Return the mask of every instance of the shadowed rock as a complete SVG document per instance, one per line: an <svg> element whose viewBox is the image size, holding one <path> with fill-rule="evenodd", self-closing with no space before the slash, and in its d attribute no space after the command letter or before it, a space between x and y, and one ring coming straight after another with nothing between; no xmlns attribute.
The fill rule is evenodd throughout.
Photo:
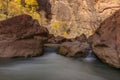
<svg viewBox="0 0 120 80"><path fill-rule="evenodd" d="M87 44L87 39L85 35L82 35L75 38L71 39L70 39L65 42L64 42L60 45L59 54L69 57L84 57L85 56L88 49L90 49L90 47L88 43Z"/></svg>
<svg viewBox="0 0 120 80"><path fill-rule="evenodd" d="M84 57L86 54L87 49L89 49L89 46L87 42L83 42L85 43L81 42L75 41L77 42L65 42L60 45L59 54L69 57Z"/></svg>
<svg viewBox="0 0 120 80"><path fill-rule="evenodd" d="M22 57L35 56L43 54L43 49L42 45L43 47L42 41L44 40L43 37L47 37L48 35L48 30L45 28L40 26L38 22L36 20L32 19L32 17L28 15L24 15L26 14L18 16L17 16L0 22L0 57ZM38 36L42 38L40 39L38 39Z"/></svg>

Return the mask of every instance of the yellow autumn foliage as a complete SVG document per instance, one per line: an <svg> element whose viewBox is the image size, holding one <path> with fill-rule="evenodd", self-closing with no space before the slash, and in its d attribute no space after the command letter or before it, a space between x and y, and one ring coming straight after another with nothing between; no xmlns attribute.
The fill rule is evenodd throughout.
<svg viewBox="0 0 120 80"><path fill-rule="evenodd" d="M38 6L38 4L36 0L25 0L26 5L37 6Z"/></svg>
<svg viewBox="0 0 120 80"><path fill-rule="evenodd" d="M14 2L20 5L21 5L21 0L14 0Z"/></svg>
<svg viewBox="0 0 120 80"><path fill-rule="evenodd" d="M51 26L56 29L59 29L60 25L60 22L58 21L56 21L52 23Z"/></svg>
<svg viewBox="0 0 120 80"><path fill-rule="evenodd" d="M56 36L59 35L66 37L68 37L69 36L68 31L69 27L68 29L67 25L68 27L67 22L63 21L53 20L55 21L51 21L51 24L49 28L48 28L51 34L55 34Z"/></svg>
<svg viewBox="0 0 120 80"><path fill-rule="evenodd" d="M68 35L67 32L64 32L63 35L65 37L69 36Z"/></svg>
<svg viewBox="0 0 120 80"><path fill-rule="evenodd" d="M69 31L68 33L69 29L68 31L69 28L66 26L69 26L67 22L63 21L55 20L51 21L50 25L48 25L46 16L46 12L44 10L42 11L43 10L39 11L38 13L38 10L40 10L40 7L37 1L38 0L24 0L24 2L21 1L23 0L0 0L0 20L5 20L5 19L13 17L19 15L23 14L27 14L33 17L33 19L37 19L41 25L46 25L48 29L51 34L60 35L61 35L65 37L69 36Z"/></svg>
<svg viewBox="0 0 120 80"><path fill-rule="evenodd" d="M25 0L25 4L27 5L24 6L22 5L21 0L9 0L9 3L8 1L7 3L8 0L0 0L0 20L2 20L6 19L6 16L8 18L19 15L23 14L27 14L31 16L35 19L37 19L40 23L41 21L40 15L37 11L37 10L39 7L37 1L38 0ZM6 13L8 14L5 14Z"/></svg>

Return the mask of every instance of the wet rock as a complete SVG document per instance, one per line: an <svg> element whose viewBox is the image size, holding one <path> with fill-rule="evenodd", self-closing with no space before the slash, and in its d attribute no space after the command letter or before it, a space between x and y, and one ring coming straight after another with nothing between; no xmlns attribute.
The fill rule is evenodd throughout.
<svg viewBox="0 0 120 80"><path fill-rule="evenodd" d="M75 41L77 42L65 42L60 45L59 54L69 57L84 57L86 55L86 51L90 48L88 43L86 42L81 42Z"/></svg>
<svg viewBox="0 0 120 80"><path fill-rule="evenodd" d="M104 62L117 68L120 68L120 10L118 10L115 14L108 18L101 24L100 28L98 28L98 29L92 37L92 48L96 55L97 56Z"/></svg>
<svg viewBox="0 0 120 80"><path fill-rule="evenodd" d="M31 39L33 40L24 40L10 41L0 41L0 58L11 58L22 57L26 57L24 58L30 57L39 56L43 54L43 47L42 43L38 40L37 40Z"/></svg>

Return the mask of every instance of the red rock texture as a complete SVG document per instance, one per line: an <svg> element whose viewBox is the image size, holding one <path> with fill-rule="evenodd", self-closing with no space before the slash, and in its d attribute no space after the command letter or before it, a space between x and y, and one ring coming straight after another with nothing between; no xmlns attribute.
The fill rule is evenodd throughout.
<svg viewBox="0 0 120 80"><path fill-rule="evenodd" d="M86 56L86 52L89 48L90 50L89 44L86 42L82 42L76 41L74 42L65 42L60 45L59 54L69 57L82 57Z"/></svg>
<svg viewBox="0 0 120 80"><path fill-rule="evenodd" d="M0 57L6 57L10 58L13 57L24 57L35 56L43 54L43 45L42 41L44 40L43 37L47 37L49 32L48 31L47 29L39 25L39 24L36 20L32 19L32 17L28 15L27 15L23 14L25 15L16 16L12 18L0 22ZM41 37L41 39L36 38L37 36Z"/></svg>
<svg viewBox="0 0 120 80"><path fill-rule="evenodd" d="M120 10L118 10L115 14L105 20L100 26L100 28L98 28L98 29L92 37L92 46L93 50L98 57L104 62L117 68L120 68Z"/></svg>
<svg viewBox="0 0 120 80"><path fill-rule="evenodd" d="M59 50L59 54L69 57L82 57L86 56L87 53L86 53L89 48L90 50L90 47L88 43L87 42L87 38L83 33L82 35L75 38L66 40L66 42L63 42L60 46Z"/></svg>
<svg viewBox="0 0 120 80"><path fill-rule="evenodd" d="M4 38L4 40L8 38L11 39L15 39L28 38L26 37L30 38L31 36L31 38L36 35L40 35L45 36L48 34L48 30L45 28L40 26L36 20L32 19L32 17L24 14L24 15L17 16L4 21L1 21L0 24L0 37Z"/></svg>

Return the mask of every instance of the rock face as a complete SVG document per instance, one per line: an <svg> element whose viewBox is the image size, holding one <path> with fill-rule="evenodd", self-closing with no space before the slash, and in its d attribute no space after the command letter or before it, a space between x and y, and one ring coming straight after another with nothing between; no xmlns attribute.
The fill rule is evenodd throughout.
<svg viewBox="0 0 120 80"><path fill-rule="evenodd" d="M115 14L105 20L100 26L100 28L98 28L98 29L92 37L92 46L93 50L95 53L103 62L108 63L108 64L113 66L117 68L120 68L120 10L118 10Z"/></svg>
<svg viewBox="0 0 120 80"><path fill-rule="evenodd" d="M86 35L82 35L78 37L76 37L76 38L72 40L68 40L67 42L63 42L60 46L59 52L58 53L65 56L70 57L82 57L86 56L87 49L88 51L90 48L89 43L88 45L87 40L85 36Z"/></svg>
<svg viewBox="0 0 120 80"><path fill-rule="evenodd" d="M42 39L38 40L37 38L36 40L36 36L44 37L48 35L48 32L46 28L40 26L36 20L32 19L32 17L27 15L19 15L21 16L17 16L4 21L1 21L0 24L0 57L22 57L35 56L43 54L43 48Z"/></svg>
<svg viewBox="0 0 120 80"><path fill-rule="evenodd" d="M98 17L98 20L99 24L107 18L111 16L113 14L118 10L120 9L120 1L118 0L96 0L95 4L94 5L95 10Z"/></svg>
<svg viewBox="0 0 120 80"><path fill-rule="evenodd" d="M100 23L106 19L108 17L113 14L116 10L120 9L120 1L118 0L36 0L38 1L32 4L36 4L35 5L31 5L34 6L36 5L37 10L35 8L34 12L33 10L28 11L27 9L25 0L19 0L18 3L14 0L10 0L9 3L8 10L0 8L0 14L4 16L0 16L1 20L6 19L6 14L8 18L16 15L20 15L21 14L26 13L32 16L33 18L38 19L39 23L42 25L47 27L50 33L54 34L58 36L58 35L66 37L72 37L72 38L80 35L84 33L88 36L89 36L94 33L94 31L98 28ZM7 7L6 1L2 0L1 1L1 7ZM13 8L10 6L14 6L15 4L15 7ZM21 5L22 9L18 6ZM14 9L17 9L15 12ZM67 34L67 36L64 35Z"/></svg>
<svg viewBox="0 0 120 80"><path fill-rule="evenodd" d="M61 32L61 36L64 31L65 32L69 35L67 36L74 37L81 35L83 33L87 34L85 35L90 35L94 30L96 26L96 24L95 24L97 19L95 11L94 6L90 6L94 4L94 0L90 1L92 0L50 0L51 6L51 13L53 14L52 16L51 23L51 27L56 27L55 26L54 24L58 23L59 29L56 34L59 34L60 32L59 31L63 32L62 33ZM51 30L53 28L49 29ZM62 29L65 28L64 30Z"/></svg>
<svg viewBox="0 0 120 80"><path fill-rule="evenodd" d="M53 37L49 38L47 42L49 43L58 44L62 43L67 41L67 39L61 36L57 36L55 37L54 35Z"/></svg>
<svg viewBox="0 0 120 80"><path fill-rule="evenodd" d="M75 40L78 41L83 42L87 42L87 38L85 34L83 34L81 35L76 37Z"/></svg>
<svg viewBox="0 0 120 80"><path fill-rule="evenodd" d="M80 35L84 33L85 34L88 36L89 36L94 33L95 30L99 27L100 23L113 14L116 10L120 9L120 0L40 0L35 0L35 5L31 5L37 8L35 10L27 10L27 8L25 0L20 0L17 2L14 0L9 0L9 2L8 11L6 8L4 9L1 8L0 10L0 14L3 16L0 16L1 20L6 19L6 14L7 16L8 17L18 15L24 13L26 13L32 16L33 18L38 19L39 23L44 26L47 27L50 33L53 34L62 36L67 37L73 38ZM7 7L7 5L5 0L1 0L1 7ZM20 3L22 8L21 10L20 6ZM15 5L15 7L13 8L11 7ZM36 1L39 3L37 5ZM15 12L14 9L17 9ZM37 12L36 10L37 9Z"/></svg>
<svg viewBox="0 0 120 80"><path fill-rule="evenodd" d="M68 33L67 34L67 36L72 37L72 38L80 35L84 33L85 34L88 36L89 36L94 33L95 30L99 27L100 23L113 14L116 10L120 9L120 1L118 0L48 0L48 3L52 6L50 7L51 6L48 7L52 8L47 10L51 11L51 17L50 26L48 27L50 32L54 34L61 35L65 36L64 35L64 32Z"/></svg>
<svg viewBox="0 0 120 80"><path fill-rule="evenodd" d="M87 38L85 34L83 34L74 38L66 38L62 36L57 36L51 35L51 37L48 37L47 43L60 44L64 42L73 42L77 41L82 42L86 42L87 40ZM49 35L50 35L50 34L49 33Z"/></svg>

